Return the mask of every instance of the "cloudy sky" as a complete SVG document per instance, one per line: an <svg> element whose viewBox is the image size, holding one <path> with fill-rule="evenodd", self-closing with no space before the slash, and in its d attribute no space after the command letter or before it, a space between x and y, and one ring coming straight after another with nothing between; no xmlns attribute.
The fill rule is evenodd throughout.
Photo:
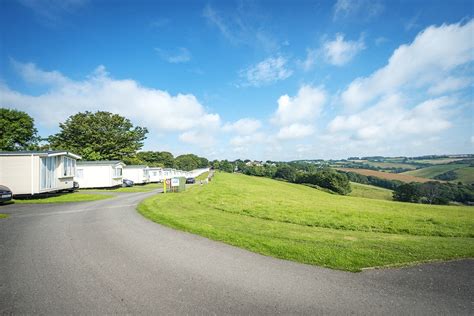
<svg viewBox="0 0 474 316"><path fill-rule="evenodd" d="M471 1L379 1L375 0L297 1L160 1L6 0L0 2L0 106L23 110L33 116L41 135L47 136L58 131L58 123L78 111L104 110L127 116L134 124L148 127L150 131L144 150L170 150L174 155L192 152L213 159L231 159L240 158L282 160L321 158L343 158L356 155L414 155L474 152L473 110L474 8Z"/></svg>

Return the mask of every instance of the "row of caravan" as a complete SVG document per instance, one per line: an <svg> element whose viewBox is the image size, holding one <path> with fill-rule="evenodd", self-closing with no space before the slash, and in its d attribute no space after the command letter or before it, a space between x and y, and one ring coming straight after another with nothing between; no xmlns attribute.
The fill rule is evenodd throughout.
<svg viewBox="0 0 474 316"><path fill-rule="evenodd" d="M177 177L195 177L209 170L208 168L199 169L191 171L183 171L170 168L158 168L141 165L126 165L120 161L81 161L81 156L65 151L23 151L19 152L0 152L0 185L4 185L10 188L14 195L30 195L69 190L74 190L74 182L79 183L79 188L110 188L122 185L124 179L130 180L137 184L160 182L166 179Z"/></svg>
<svg viewBox="0 0 474 316"><path fill-rule="evenodd" d="M127 179L132 181L136 184L155 183L161 182L165 179L177 177L182 177L189 178L198 176L200 174L209 170L208 168L199 169L191 171L183 171L170 168L150 167L143 165L126 165L120 161L78 161L76 175L74 179L78 182L80 188L102 188L113 187L121 185L123 180Z"/></svg>

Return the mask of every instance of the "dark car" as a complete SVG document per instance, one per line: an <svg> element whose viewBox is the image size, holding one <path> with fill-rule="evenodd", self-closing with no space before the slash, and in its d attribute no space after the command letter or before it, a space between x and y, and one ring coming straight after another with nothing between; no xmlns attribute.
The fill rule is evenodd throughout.
<svg viewBox="0 0 474 316"><path fill-rule="evenodd" d="M125 179L123 179L123 183L122 186L125 187L132 187L134 184L135 183L131 180Z"/></svg>
<svg viewBox="0 0 474 316"><path fill-rule="evenodd" d="M12 192L8 187L1 185L0 186L0 203L6 202L12 200Z"/></svg>
<svg viewBox="0 0 474 316"><path fill-rule="evenodd" d="M195 179L195 178L190 177L192 178L187 178L186 180L186 184L194 184L196 180Z"/></svg>

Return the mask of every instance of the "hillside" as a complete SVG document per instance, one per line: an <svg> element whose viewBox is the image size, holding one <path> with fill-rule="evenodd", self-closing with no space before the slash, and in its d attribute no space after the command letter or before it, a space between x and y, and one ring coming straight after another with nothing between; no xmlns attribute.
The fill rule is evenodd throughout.
<svg viewBox="0 0 474 316"><path fill-rule="evenodd" d="M461 182L465 184L470 184L474 183L474 167L470 167L469 164L440 164L416 170L405 172L401 174L408 175L412 176L433 179L435 177L448 171L454 171L458 177L454 180L450 182L455 182L453 183Z"/></svg>
<svg viewBox="0 0 474 316"><path fill-rule="evenodd" d="M434 180L430 179L414 176L410 174L402 173L393 173L371 170L367 169L349 168L335 168L338 170L356 173L361 174L367 176L372 176L384 179L392 180L396 180L409 183L410 182L417 182L422 183Z"/></svg>
<svg viewBox="0 0 474 316"><path fill-rule="evenodd" d="M375 186L351 182L351 186L352 190L349 196L365 198L374 199L393 201L393 191Z"/></svg>
<svg viewBox="0 0 474 316"><path fill-rule="evenodd" d="M474 256L474 212L472 208L461 206L429 206L330 194L305 186L263 178L235 174L217 173L209 185L192 187L184 193L176 194L156 195L142 202L138 208L140 213L152 220L171 227L197 234L266 255L344 270L356 271L368 267L392 265L402 265L423 261L470 257Z"/></svg>

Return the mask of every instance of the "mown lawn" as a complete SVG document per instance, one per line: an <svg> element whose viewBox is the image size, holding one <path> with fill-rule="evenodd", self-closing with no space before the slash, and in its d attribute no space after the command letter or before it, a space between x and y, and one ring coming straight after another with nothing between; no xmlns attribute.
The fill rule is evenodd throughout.
<svg viewBox="0 0 474 316"><path fill-rule="evenodd" d="M374 186L351 182L351 186L352 190L349 196L365 198L384 200L393 201L393 191L391 190Z"/></svg>
<svg viewBox="0 0 474 316"><path fill-rule="evenodd" d="M157 195L143 201L138 207L139 212L153 221L178 229L198 234L266 255L343 270L358 271L367 267L402 265L418 262L474 257L474 208L458 206L431 206L335 195L301 185L242 175L218 173L210 184L205 186L195 186L180 194Z"/></svg>
<svg viewBox="0 0 474 316"><path fill-rule="evenodd" d="M15 203L24 204L37 204L58 203L81 202L88 201L94 201L106 199L114 197L113 195L100 194L84 193L79 193L67 193L55 196L25 199L20 199L22 200L16 199L14 201Z"/></svg>

